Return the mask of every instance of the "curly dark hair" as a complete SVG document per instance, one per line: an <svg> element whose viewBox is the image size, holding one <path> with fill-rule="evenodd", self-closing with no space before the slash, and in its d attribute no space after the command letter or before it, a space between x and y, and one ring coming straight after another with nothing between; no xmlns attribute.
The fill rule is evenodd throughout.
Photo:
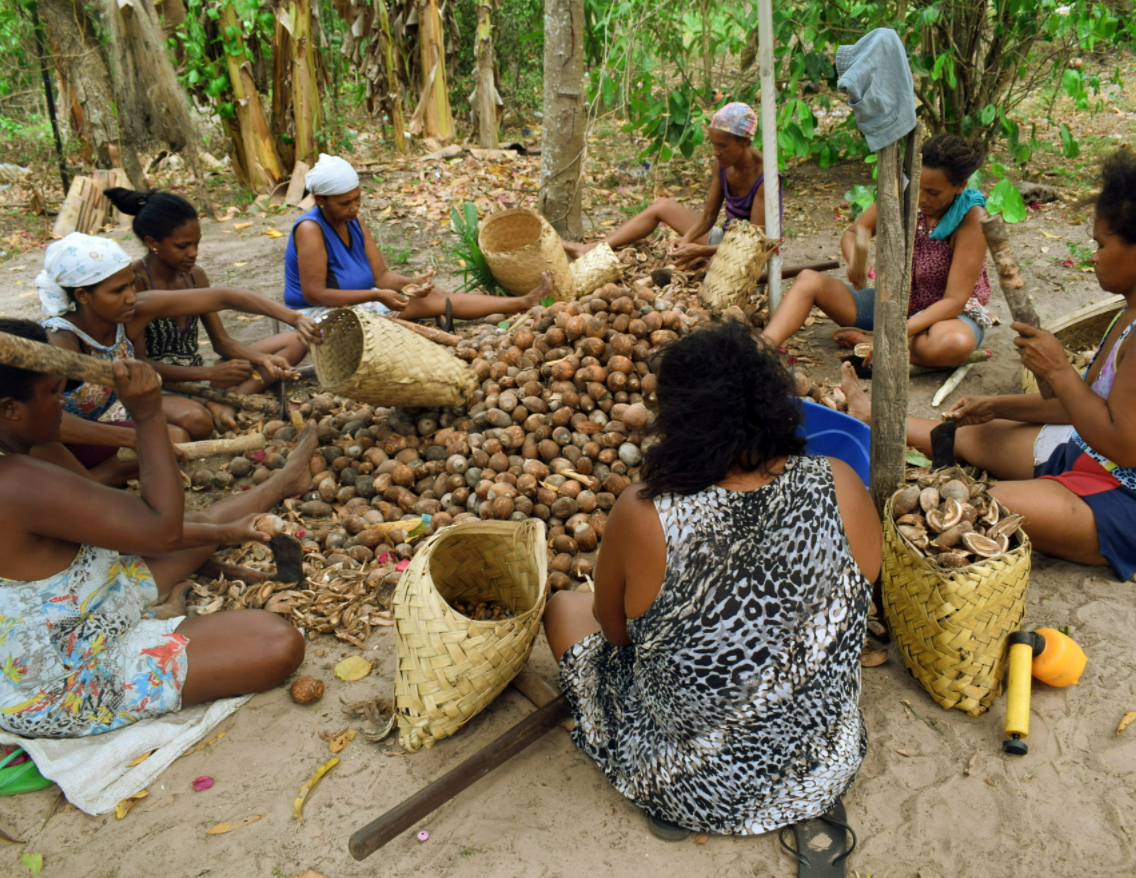
<svg viewBox="0 0 1136 878"><path fill-rule="evenodd" d="M1113 232L1129 244L1136 244L1136 154L1126 147L1115 151L1105 159L1101 170L1102 188L1096 203L1096 217L1106 223Z"/></svg>
<svg viewBox="0 0 1136 878"><path fill-rule="evenodd" d="M9 398L22 402L31 400L34 382L43 377L43 373L35 372L12 366L0 364L0 398ZM10 318L0 318L0 332L43 343L48 341L46 330L40 324L30 320Z"/></svg>
<svg viewBox="0 0 1136 878"><path fill-rule="evenodd" d="M943 170L952 185L962 185L981 167L985 159L984 150L960 136L948 133L936 136L924 143L921 152L923 166Z"/></svg>
<svg viewBox="0 0 1136 878"><path fill-rule="evenodd" d="M148 237L160 242L186 223L200 218L198 212L188 200L172 192L160 190L143 193L128 189L117 187L106 190L104 194L122 213L134 216L131 228L141 244Z"/></svg>
<svg viewBox="0 0 1136 878"><path fill-rule="evenodd" d="M753 472L764 468L776 457L802 453L806 441L797 434L803 419L799 401L792 395L789 378L774 352L758 341L749 327L737 321L724 321L696 331L660 350L656 362L658 408L649 434L659 440L648 447L641 473L644 484L640 496L648 499L667 493L687 495L699 492L725 477L734 466Z"/></svg>

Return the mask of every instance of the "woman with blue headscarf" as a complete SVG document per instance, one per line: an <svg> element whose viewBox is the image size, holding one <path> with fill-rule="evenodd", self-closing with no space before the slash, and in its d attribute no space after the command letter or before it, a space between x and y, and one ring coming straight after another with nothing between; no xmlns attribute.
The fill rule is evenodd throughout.
<svg viewBox="0 0 1136 878"><path fill-rule="evenodd" d="M961 365L982 343L985 329L993 324L986 308L991 290L985 267L986 242L979 222L984 215L985 198L976 190L967 188L968 179L984 162L983 152L955 134L942 134L926 142L923 148L907 327L911 364L944 367ZM848 349L873 340L875 288L869 286L868 248L877 228L877 209L873 204L845 231L840 244L848 264L846 281L810 270L802 271L769 322L762 336L777 348L803 325L814 305L841 327L832 335L835 342Z"/></svg>

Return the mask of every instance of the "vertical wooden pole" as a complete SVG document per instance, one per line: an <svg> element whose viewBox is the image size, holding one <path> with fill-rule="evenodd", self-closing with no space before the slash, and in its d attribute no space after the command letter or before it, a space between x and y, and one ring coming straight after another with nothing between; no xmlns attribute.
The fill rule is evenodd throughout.
<svg viewBox="0 0 1136 878"><path fill-rule="evenodd" d="M775 34L772 21L771 0L758 0L759 57L761 90L762 149L764 160L764 198L767 237L774 240L780 239L782 234L780 211L780 185L776 120L776 85L774 75L774 55L773 48ZM775 312L781 301L782 256L779 249L772 255L767 266L770 316Z"/></svg>

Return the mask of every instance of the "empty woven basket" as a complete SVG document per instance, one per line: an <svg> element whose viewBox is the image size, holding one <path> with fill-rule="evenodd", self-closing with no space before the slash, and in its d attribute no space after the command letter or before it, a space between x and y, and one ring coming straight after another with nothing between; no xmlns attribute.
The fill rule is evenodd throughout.
<svg viewBox="0 0 1136 878"><path fill-rule="evenodd" d="M555 229L539 214L527 208L514 208L494 213L481 222L478 243L494 276L503 288L512 295L524 295L540 284L542 272L546 270L552 273L555 297L563 301L576 298L576 288L568 260Z"/></svg>
<svg viewBox="0 0 1136 878"><path fill-rule="evenodd" d="M1008 634L1018 630L1025 611L1025 594L1030 572L1030 543L1021 529L1011 537L1011 551L950 571L935 568L899 533L894 523L890 499L884 511L884 546L881 576L885 616L908 671L941 707L959 709L975 717L986 711L1000 692L1006 665Z"/></svg>
<svg viewBox="0 0 1136 878"><path fill-rule="evenodd" d="M576 296L583 297L605 284L619 281L622 277L623 265L607 243L601 242L594 248L570 264L570 269L574 279Z"/></svg>
<svg viewBox="0 0 1136 878"><path fill-rule="evenodd" d="M1066 350L1067 356L1071 358L1073 354L1096 347L1101 342L1109 325L1116 315L1127 306L1122 296L1113 296L1105 300L1070 313L1054 321L1045 327L1061 341ZM1038 386L1034 374L1023 367L1021 380L1024 393L1038 393Z"/></svg>
<svg viewBox="0 0 1136 878"><path fill-rule="evenodd" d="M403 574L391 603L397 636L399 664L395 684L395 703L401 745L410 752L432 746L440 739L456 733L502 691L526 663L538 631L546 600L547 558L544 524L537 518L521 522L467 521L445 528L429 539ZM499 621L474 621L454 610L450 604L456 600L497 602L515 615Z"/></svg>
<svg viewBox="0 0 1136 878"><path fill-rule="evenodd" d="M699 297L704 307L716 314L731 306L746 304L757 287L762 273L769 258L778 246L778 242L767 238L760 228L745 220L732 220L711 262L699 291Z"/></svg>
<svg viewBox="0 0 1136 878"><path fill-rule="evenodd" d="M321 321L324 342L311 348L317 376L322 385L333 392L359 401L376 405L409 407L457 406L463 404L478 386L477 374L448 350L381 316L352 308L341 308L331 312Z"/></svg>

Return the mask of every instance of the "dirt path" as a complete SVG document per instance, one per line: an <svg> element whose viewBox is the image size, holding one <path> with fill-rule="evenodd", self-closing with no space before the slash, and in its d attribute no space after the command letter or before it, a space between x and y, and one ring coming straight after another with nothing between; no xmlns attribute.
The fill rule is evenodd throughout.
<svg viewBox="0 0 1136 878"><path fill-rule="evenodd" d="M231 731L217 744L177 761L125 819L91 818L68 806L53 814L54 790L0 801L0 827L28 846L0 846L0 874L21 875L20 851L43 853L44 875L149 878L157 871L173 876L295 876L312 869L329 878L376 875L525 876L794 875L797 868L771 835L666 845L649 835L642 817L558 729L428 819L429 841L419 844L410 832L361 864L345 851L349 834L453 766L531 711L529 703L510 689L459 735L417 755L402 755L358 739L339 755L343 762L314 790L301 825L291 817L291 802L302 783L330 754L318 735L348 726L338 699L391 694L395 656L393 634L379 628L367 644L377 669L362 682L340 683L331 672L339 658L358 651L325 637L311 643L302 672L325 680L328 692L317 706L298 708L282 689L256 697L231 720ZM863 876L1110 876L1136 873L1135 729L1117 737L1116 722L1136 705L1136 607L1130 583L1119 583L1108 573L1035 556L1026 619L1029 628L1067 625L1090 659L1080 685L1064 691L1035 686L1029 756L1016 759L1001 754L1004 699L978 720L936 707L906 674L893 648L888 665L864 672L863 708L871 738L867 760L845 803L861 841L848 873ZM1067 241L1086 242L1085 215L1061 205L1031 214L1011 235L1041 316L1047 320L1102 298L1092 275L1061 265ZM285 238L269 238L265 228L289 229L294 212L240 231L207 222L201 261L213 279L279 298ZM788 225L816 226L788 243L787 263L837 257L837 238L848 217L840 205L849 172L800 170L790 178ZM986 335L995 359L974 369L954 395L1015 392L1019 373L1006 324ZM0 267L0 313L38 318L38 304L31 285L42 255L29 253ZM412 247L411 265L444 264L438 227L409 222L386 230L386 245ZM837 364L828 321L817 321L805 338L823 361L811 373L834 378ZM912 413L930 414L929 397L947 376L941 373L912 380ZM266 335L271 322L228 315L225 321L242 340ZM264 819L226 835L205 836L208 826L260 813ZM529 667L555 685L555 669L542 639ZM216 779L211 791L194 792L190 781L201 774ZM1006 306L996 296L992 310L1007 324ZM374 200L365 207L373 217L387 206Z"/></svg>

